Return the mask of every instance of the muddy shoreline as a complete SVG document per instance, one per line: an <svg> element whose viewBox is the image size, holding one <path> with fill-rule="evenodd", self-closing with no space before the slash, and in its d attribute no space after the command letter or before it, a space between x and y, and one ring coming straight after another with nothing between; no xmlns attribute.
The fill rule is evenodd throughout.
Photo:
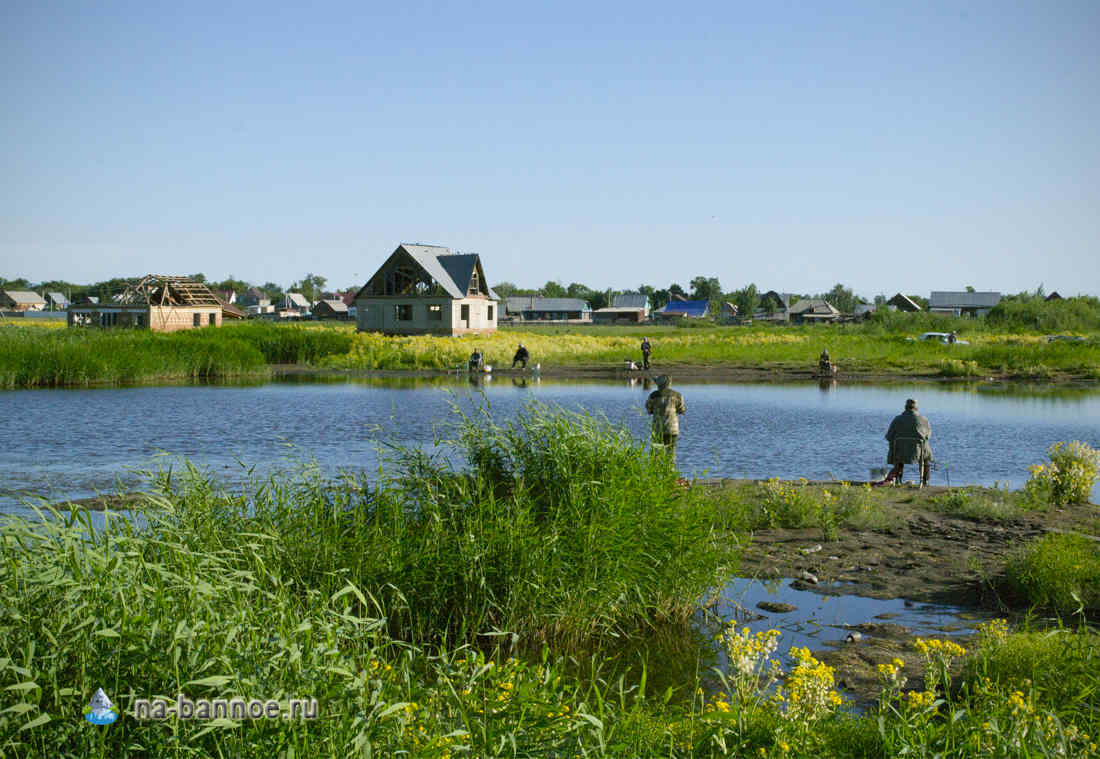
<svg viewBox="0 0 1100 759"><path fill-rule="evenodd" d="M756 367L719 364L714 365L663 363L648 370L631 370L621 366L593 365L567 366L543 366L537 371L530 369L495 368L489 376L514 379L597 380L651 380L661 374L668 374L676 382L707 383L818 382L825 384L833 383L876 384L925 382L939 384L952 384L980 382L1026 383L1035 382L1035 378L1024 375L992 373L986 376L950 377L932 373L892 372L887 370L845 371L830 377L821 377L813 367L776 365ZM294 364L276 364L270 366L273 379L297 379L414 378L469 377L476 380L480 376L453 370L368 370L323 368ZM1064 387L1100 388L1100 380L1068 374L1042 379L1043 384Z"/></svg>

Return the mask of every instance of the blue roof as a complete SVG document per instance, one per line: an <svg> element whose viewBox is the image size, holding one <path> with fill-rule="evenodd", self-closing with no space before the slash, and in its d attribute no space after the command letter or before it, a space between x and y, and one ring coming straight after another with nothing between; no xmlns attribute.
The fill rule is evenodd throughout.
<svg viewBox="0 0 1100 759"><path fill-rule="evenodd" d="M688 300L684 301L671 301L659 310L666 314L676 314L691 317L700 318L706 316L709 305L709 300Z"/></svg>

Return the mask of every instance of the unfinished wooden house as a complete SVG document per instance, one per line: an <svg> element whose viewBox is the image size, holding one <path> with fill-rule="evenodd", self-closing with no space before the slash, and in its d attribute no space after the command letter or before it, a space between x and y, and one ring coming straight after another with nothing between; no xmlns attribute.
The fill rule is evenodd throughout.
<svg viewBox="0 0 1100 759"><path fill-rule="evenodd" d="M116 297L104 302L73 305L68 309L68 326L126 327L168 332L210 326L221 326L224 306L206 285L188 277L159 275L148 275Z"/></svg>
<svg viewBox="0 0 1100 759"><path fill-rule="evenodd" d="M479 256L475 254L453 254L445 247L401 243L355 296L358 330L397 334L422 334L457 335L469 333L488 334L496 331L500 298L489 288Z"/></svg>

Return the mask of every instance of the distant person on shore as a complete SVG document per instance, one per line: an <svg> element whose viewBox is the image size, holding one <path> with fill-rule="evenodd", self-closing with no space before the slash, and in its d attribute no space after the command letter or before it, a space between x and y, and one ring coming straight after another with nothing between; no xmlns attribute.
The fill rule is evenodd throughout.
<svg viewBox="0 0 1100 759"><path fill-rule="evenodd" d="M917 402L913 399L907 399L904 412L893 419L885 436L889 446L887 463L894 466L883 482L900 484L905 464L919 464L921 468L921 487L928 484L932 458L932 450L929 443L931 432L930 424L925 417L917 413Z"/></svg>
<svg viewBox="0 0 1100 759"><path fill-rule="evenodd" d="M686 408L681 394L669 387L670 379L666 374L656 377L657 390L651 393L646 402L646 411L653 416L653 439L655 444L663 445L675 466L675 454L679 433L678 416L685 413Z"/></svg>
<svg viewBox="0 0 1100 759"><path fill-rule="evenodd" d="M958 340L956 331L952 331L948 337L948 344L955 344Z"/></svg>
<svg viewBox="0 0 1100 759"><path fill-rule="evenodd" d="M484 366L484 361L483 354L476 347L469 360L469 371L482 371Z"/></svg>
<svg viewBox="0 0 1100 759"><path fill-rule="evenodd" d="M641 344L641 350L643 361L643 369L647 370L650 369L650 363L651 345L647 337L643 337L643 340Z"/></svg>
<svg viewBox="0 0 1100 759"><path fill-rule="evenodd" d="M822 374L828 375L832 373L832 366L830 357L826 348L821 354L819 358L819 373Z"/></svg>
<svg viewBox="0 0 1100 759"><path fill-rule="evenodd" d="M517 363L521 363L523 369L526 369L528 361L530 357L528 350L521 342L514 356L512 367L514 369Z"/></svg>

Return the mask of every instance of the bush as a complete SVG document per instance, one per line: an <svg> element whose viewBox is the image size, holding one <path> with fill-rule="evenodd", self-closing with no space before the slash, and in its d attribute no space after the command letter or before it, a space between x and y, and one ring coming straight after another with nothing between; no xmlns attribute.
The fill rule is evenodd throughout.
<svg viewBox="0 0 1100 759"><path fill-rule="evenodd" d="M1049 464L1038 464L1030 467L1031 478L1025 486L1026 493L1035 502L1045 502L1057 507L1075 503L1088 503L1093 488L1100 473L1100 452L1083 442L1075 441L1068 444L1058 441L1047 450Z"/></svg>
<svg viewBox="0 0 1100 759"><path fill-rule="evenodd" d="M1005 588L1010 594L1031 605L1051 608L1062 613L1073 613L1082 608L1088 611L1100 610L1100 542L1087 536L1071 534L1049 534L1018 553L1008 564L1005 575Z"/></svg>

